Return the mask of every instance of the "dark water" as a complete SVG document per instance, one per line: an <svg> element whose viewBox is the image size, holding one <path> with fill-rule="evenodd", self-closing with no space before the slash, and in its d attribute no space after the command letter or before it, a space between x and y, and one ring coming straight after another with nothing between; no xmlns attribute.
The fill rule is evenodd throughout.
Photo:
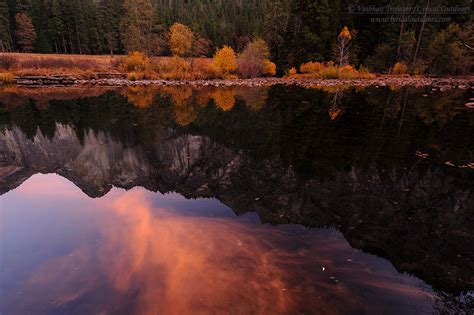
<svg viewBox="0 0 474 315"><path fill-rule="evenodd" d="M0 314L427 314L474 314L474 110L464 106L473 96L470 90L449 90L377 88L366 89L240 88L165 88L92 89L33 89L5 88L0 97Z"/></svg>

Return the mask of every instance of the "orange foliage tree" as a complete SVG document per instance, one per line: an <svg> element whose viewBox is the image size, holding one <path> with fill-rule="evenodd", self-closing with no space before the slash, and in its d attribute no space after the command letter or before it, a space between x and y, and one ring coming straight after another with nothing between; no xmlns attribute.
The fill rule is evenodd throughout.
<svg viewBox="0 0 474 315"><path fill-rule="evenodd" d="M237 59L234 51L230 46L225 46L217 51L213 58L213 64L219 76L224 77L228 76L231 73L236 70L237 66Z"/></svg>
<svg viewBox="0 0 474 315"><path fill-rule="evenodd" d="M170 27L169 34L169 41L171 52L176 56L183 57L189 54L192 48L193 44L193 33L190 28L185 25L179 23L175 23Z"/></svg>

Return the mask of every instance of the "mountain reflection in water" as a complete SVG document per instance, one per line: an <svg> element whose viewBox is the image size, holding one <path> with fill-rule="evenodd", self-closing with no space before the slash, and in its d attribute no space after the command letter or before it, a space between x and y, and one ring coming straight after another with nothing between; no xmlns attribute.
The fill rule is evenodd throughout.
<svg viewBox="0 0 474 315"><path fill-rule="evenodd" d="M456 89L445 93L411 89L329 89L325 91L296 88L248 88L134 87L115 91L96 88L64 90L6 90L0 93L0 122L4 131L0 135L1 248L2 252L0 313L4 314L47 313L101 313L174 314L199 313L272 314L317 313L392 314L430 312L471 313L474 276L473 228L474 200L473 188L474 112L463 106L470 92Z"/></svg>

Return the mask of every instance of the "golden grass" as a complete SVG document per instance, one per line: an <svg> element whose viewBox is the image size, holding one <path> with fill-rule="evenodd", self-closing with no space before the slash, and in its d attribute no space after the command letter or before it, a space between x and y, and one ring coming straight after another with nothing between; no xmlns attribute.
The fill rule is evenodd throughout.
<svg viewBox="0 0 474 315"><path fill-rule="evenodd" d="M3 72L5 73L0 73L0 82L4 83L4 84L13 82L14 80L14 74L10 72Z"/></svg>
<svg viewBox="0 0 474 315"><path fill-rule="evenodd" d="M116 68L116 61L120 57L102 56L50 54L11 53L2 53L0 56L0 67L5 68L8 64L8 70L17 76L36 75L73 75L89 77L101 72L119 72Z"/></svg>
<svg viewBox="0 0 474 315"><path fill-rule="evenodd" d="M117 55L113 57L109 55L79 55L57 54L10 53L0 53L0 72L9 72L16 76L35 76L70 75L85 78L95 78L99 73L126 74L131 80L150 79L205 79L213 77L212 69L208 66L212 63L212 58L190 58L182 59L177 61L175 57L153 57L147 58L149 61L147 66L139 69L131 69L128 67L119 67L127 56Z"/></svg>

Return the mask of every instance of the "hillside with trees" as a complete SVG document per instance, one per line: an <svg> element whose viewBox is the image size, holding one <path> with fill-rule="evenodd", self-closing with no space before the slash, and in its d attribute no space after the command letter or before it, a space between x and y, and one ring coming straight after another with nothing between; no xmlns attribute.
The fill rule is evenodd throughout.
<svg viewBox="0 0 474 315"><path fill-rule="evenodd" d="M407 7L417 5L425 9L425 18L428 8L457 6L470 9L460 14L446 14L447 20L419 22L408 19L389 22L373 22L372 18L384 19L384 14L355 14L352 10L353 6L373 5L371 1L286 0L51 0L0 0L0 51L70 54L123 54L139 50L149 56L167 56L172 55L202 57L211 57L219 49L226 45L240 55L250 42L264 39L271 53L267 58L276 64L277 71L281 74L293 67L297 68L304 63L334 61L336 65L350 64L357 68L362 65L375 72L399 71L407 68L411 73L444 74L462 74L473 71L474 32L472 17L472 4L470 0L431 0L421 4L411 0L378 1L377 6ZM193 32L191 37L181 32L177 40L188 45L184 53L173 51L170 27L177 22ZM344 28L349 36L338 36Z"/></svg>

